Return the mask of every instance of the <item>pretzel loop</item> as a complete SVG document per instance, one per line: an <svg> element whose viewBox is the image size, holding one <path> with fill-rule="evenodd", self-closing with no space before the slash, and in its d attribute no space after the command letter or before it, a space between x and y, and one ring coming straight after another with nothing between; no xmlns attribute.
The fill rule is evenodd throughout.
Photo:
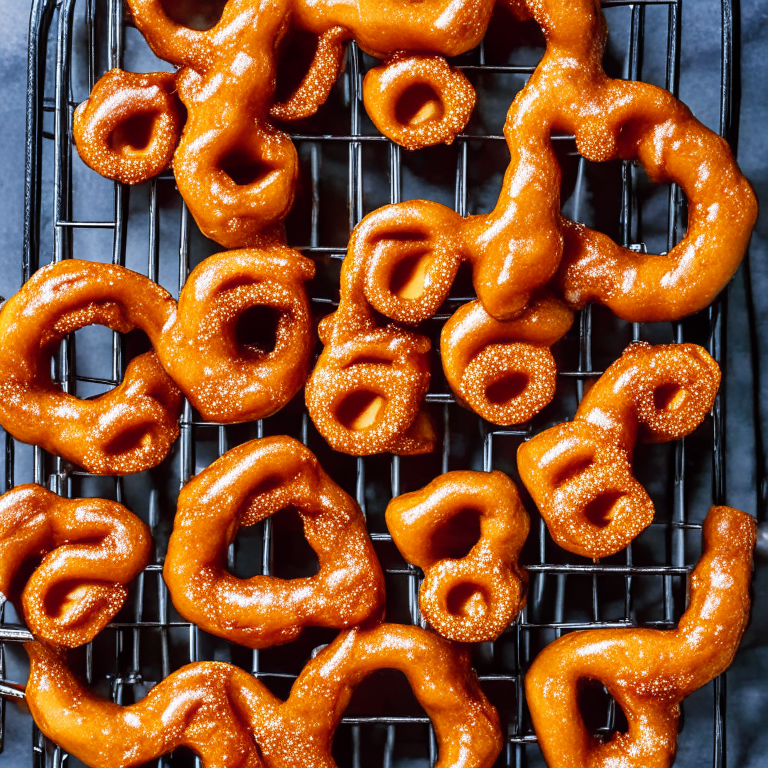
<svg viewBox="0 0 768 768"><path fill-rule="evenodd" d="M91 641L119 611L128 595L125 585L138 575L149 560L151 541L147 527L120 504L100 499L64 499L35 484L19 486L0 497L0 605L12 594L18 573L31 559L43 557L21 591L21 603L27 626L36 637L59 646L76 647Z"/></svg>
<svg viewBox="0 0 768 768"><path fill-rule="evenodd" d="M229 451L183 488L164 566L164 577L177 611L204 630L252 648L261 648L294 640L306 626L347 627L381 615L384 604L383 577L358 506L324 473L315 458L302 444L286 436L256 440ZM302 519L307 540L318 556L320 569L314 577L287 580L265 575L239 580L225 570L226 551L240 527L253 524L287 507L296 507Z"/></svg>
<svg viewBox="0 0 768 768"><path fill-rule="evenodd" d="M755 519L748 514L726 507L712 507L705 520L703 532L704 552L690 578L690 603L676 630L634 629L601 629L571 633L550 644L539 654L526 675L526 695L538 741L549 768L564 768L576 765L588 765L597 768L620 765L630 768L668 768L674 760L681 700L723 672L731 663L747 623L750 603L749 592L752 553L756 537ZM588 680L604 684L623 711L629 724L628 732L612 734L606 742L588 733L578 703L578 686Z"/></svg>
<svg viewBox="0 0 768 768"><path fill-rule="evenodd" d="M720 372L716 362L700 346L689 344L651 346L645 343L636 343L627 348L621 358L608 368L581 401L573 422L555 426L521 445L518 450L518 467L521 478L541 512L554 539L568 551L594 558L605 557L622 549L653 520L654 508L650 498L634 477L631 468L631 457L637 437L648 442L665 442L681 438L694 430L712 407L720 380Z"/></svg>

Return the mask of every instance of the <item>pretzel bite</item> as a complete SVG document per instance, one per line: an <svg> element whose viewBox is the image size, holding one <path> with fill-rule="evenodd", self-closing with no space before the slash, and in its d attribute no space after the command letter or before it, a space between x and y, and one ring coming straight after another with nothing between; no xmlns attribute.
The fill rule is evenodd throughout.
<svg viewBox="0 0 768 768"><path fill-rule="evenodd" d="M293 768L300 766L337 767L331 753L334 733L357 685L374 670L389 668L403 672L434 727L440 754L435 768L491 768L504 743L496 710L484 696L470 663L468 650L417 627L386 624L367 629L357 628L345 631L307 663L283 703L263 683L237 667L219 661L190 664L161 681L140 701L125 707L95 696L70 672L62 655L39 643L28 643L25 647L30 658L30 675L25 697L40 731L91 768L129 768L154 760L180 746L188 747L200 757L205 768Z"/></svg>
<svg viewBox="0 0 768 768"><path fill-rule="evenodd" d="M307 625L343 628L382 617L384 606L384 580L359 507L323 471L313 454L297 441L288 437L271 437L249 442L229 451L182 488L164 567L164 577L173 601L181 615L211 633L255 649L293 641ZM240 580L225 571L226 551L241 526L252 525L287 507L296 507L302 519L306 539L317 555L321 567L315 576L288 580L262 575Z"/></svg>
<svg viewBox="0 0 768 768"><path fill-rule="evenodd" d="M406 560L424 570L425 577L419 592L419 608L433 628L446 638L460 642L494 641L514 619L525 603L527 573L516 562L529 530L529 519L514 484L502 472L453 471L440 476L420 490L399 496L392 500L386 509L386 521L394 542Z"/></svg>
<svg viewBox="0 0 768 768"><path fill-rule="evenodd" d="M182 402L179 390L162 368L154 352L145 353L129 362L122 384L97 398L82 401L52 382L50 360L67 334L90 324L101 324L124 334L138 327L154 339L175 314L175 302L166 291L142 276L121 267L68 259L41 269L0 309L0 425L18 440L39 446L96 474L119 475L143 471L159 464L166 456L178 434L178 419Z"/></svg>
<svg viewBox="0 0 768 768"><path fill-rule="evenodd" d="M19 587L17 577L27 565L37 560L38 564L20 592L22 611L28 627L35 637L57 646L76 647L91 641L119 611L127 596L126 584L140 573L149 560L151 540L148 528L121 504L101 499L65 499L36 484L19 486L0 497L0 606L9 598L15 599L14 589Z"/></svg>
<svg viewBox="0 0 768 768"><path fill-rule="evenodd" d="M634 629L601 629L569 633L549 645L537 657L525 677L526 697L539 744L549 768L580 766L599 768L620 765L629 768L668 768L674 762L681 702L684 698L725 671L733 659L747 623L750 606L749 589L756 532L755 518L730 507L711 507L703 528L703 555L690 577L690 603L676 630ZM623 710L629 725L627 732L615 733L606 741L587 732L578 704L578 688L584 680L602 683Z"/></svg>
<svg viewBox="0 0 768 768"><path fill-rule="evenodd" d="M517 455L518 468L522 480L542 514L555 541L570 552L594 558L601 558L621 550L649 525L654 515L654 507L645 490L632 474L631 459L637 438L647 442L666 442L684 437L699 425L713 405L720 381L719 366L704 349L695 344L650 345L640 341L629 346L620 359L613 363L582 399L573 422L557 425L520 445Z"/></svg>

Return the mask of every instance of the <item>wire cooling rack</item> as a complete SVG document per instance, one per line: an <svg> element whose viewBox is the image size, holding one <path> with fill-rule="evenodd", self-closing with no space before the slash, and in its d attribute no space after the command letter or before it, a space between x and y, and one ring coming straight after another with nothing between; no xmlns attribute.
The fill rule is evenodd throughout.
<svg viewBox="0 0 768 768"><path fill-rule="evenodd" d="M155 560L133 584L125 608L95 641L72 655L72 663L99 692L124 705L140 699L154 683L191 660L226 660L252 672L283 697L312 651L334 637L328 630L309 630L289 646L252 652L203 633L175 613L160 574L179 487L230 447L263 434L292 434L307 443L333 478L358 498L386 573L389 621L422 623L417 604L421 572L401 560L387 533L383 513L389 499L451 469L502 469L517 479L514 457L519 443L552 424L572 416L585 384L618 357L630 340L693 341L705 345L720 363L724 357L725 298L685 323L645 325L621 323L600 307L581 311L571 333L554 348L560 375L557 400L531 423L512 430L493 427L456 404L437 365L428 399L442 437L433 456L352 458L333 453L315 431L299 397L279 414L261 422L230 427L202 422L188 404L181 419L181 436L171 456L156 470L124 478L97 478L41 450L5 438L4 490L33 479L66 496L99 496L120 500L151 525L155 543ZM100 178L81 164L71 139L72 112L103 72L114 66L146 71L168 67L152 58L121 0L33 0L30 27L23 280L45 263L73 257L123 264L148 275L177 295L192 267L215 250L198 232L168 173L133 190ZM524 698L523 674L539 649L566 631L596 627L674 626L685 607L685 580L699 553L700 523L710 504L724 501L724 411L719 398L711 416L691 437L672 445L637 449L636 471L657 504L656 522L622 553L597 563L567 554L554 544L529 498L533 529L523 556L530 573L528 605L499 641L477 645L472 656L487 695L500 710L506 742L498 765L542 765ZM287 223L289 243L315 259L319 274L309 288L318 317L333 310L349 230L371 209L403 199L426 197L453 205L462 214L485 212L494 204L508 156L501 130L506 109L541 55L542 41L534 25L518 26L501 14L478 49L456 59L478 91L478 105L467 131L451 145L408 154L376 132L362 108L361 81L372 60L351 44L344 73L319 116L292 130L301 164L297 201ZM555 136L555 143L563 168L563 212L596 227L634 250L668 251L685 232L685 201L677 187L651 186L640 169L629 163L589 164L578 156L572 136ZM334 755L343 767L381 760L384 766L433 765L437 747L429 722L398 673L379 672L357 691L334 742ZM605 65L612 76L651 81L677 94L681 67L681 0L602 0L612 32ZM11 605L0 610L0 763L45 768L80 764L42 736L27 714L7 702L22 699L26 663L19 642L29 636ZM88 327L66 340L51 369L65 390L86 398L115 386L142 340ZM241 533L229 553L230 568L241 577L262 571L286 577L311 574L316 563L294 516L285 513ZM720 83L712 82L722 136L729 137L734 53L732 0L721 0ZM701 695L714 696L711 730L713 766L725 766L725 682L720 677ZM622 714L604 690L583 703L589 726L605 734L622 727ZM436 341L442 321L472 294L470 282L459 278L444 313L424 325ZM180 749L157 764L193 765L194 756ZM686 764L686 729L681 735L680 763Z"/></svg>

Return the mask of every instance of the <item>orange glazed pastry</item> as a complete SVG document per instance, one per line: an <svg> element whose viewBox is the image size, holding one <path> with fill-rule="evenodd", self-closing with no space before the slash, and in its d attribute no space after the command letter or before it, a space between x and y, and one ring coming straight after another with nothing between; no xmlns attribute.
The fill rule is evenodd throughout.
<svg viewBox="0 0 768 768"><path fill-rule="evenodd" d="M28 629L38 638L59 646L76 647L91 641L119 611L127 596L126 584L138 575L146 565L150 556L151 540L147 526L120 504L102 499L65 499L36 484L19 486L0 497L0 606L10 597L19 573L33 561L39 562L21 591L21 604Z"/></svg>
<svg viewBox="0 0 768 768"><path fill-rule="evenodd" d="M489 315L478 300L460 307L445 324L441 333L441 359L448 384L457 396L469 405L473 411L494 424L509 425L525 423L552 401L555 393L557 373L556 363L549 347L567 333L573 323L573 312L551 295L543 293L535 297L522 314L513 320L499 321Z"/></svg>
<svg viewBox="0 0 768 768"><path fill-rule="evenodd" d="M549 768L606 768L619 765L625 768L670 768L675 758L681 700L725 671L732 661L747 623L750 605L749 590L757 526L753 517L730 507L712 507L703 528L703 554L690 578L690 603L676 630L632 629L608 629L573 632L553 642L540 653L525 676L526 696L537 738ZM578 705L578 683L588 680L601 682L623 710L629 725L627 733L614 733L606 742L587 732Z"/></svg>
<svg viewBox="0 0 768 768"><path fill-rule="evenodd" d="M95 86L88 100L80 104L74 113L73 132L76 145L84 162L103 176L128 184L137 184L155 176L169 167L183 128L183 109L175 95L175 74L167 73L134 74L114 68L103 76Z"/></svg>
<svg viewBox="0 0 768 768"><path fill-rule="evenodd" d="M151 338L156 337L175 310L175 303L168 293L144 277L120 267L68 259L40 269L0 310L0 424L16 439L39 446L96 474L119 475L143 471L159 464L165 458L178 434L178 419L182 402L180 392L161 366L154 352L145 353L128 363L122 384L95 399L82 400L64 391L51 380L51 359L66 335L87 325L100 324L125 334L138 326Z"/></svg>
<svg viewBox="0 0 768 768"><path fill-rule="evenodd" d="M607 31L598 0L532 0L513 4L517 17L532 16L541 27L548 45L544 57L509 109L504 131L511 157L496 207L488 214L462 218L450 209L425 201L410 201L376 211L366 232L372 248L385 237L393 240L391 247L411 254L419 248L423 262L437 259L436 245L448 237L456 243L454 257L472 263L475 289L487 312L501 321L522 312L534 293L556 277L565 299L575 309L597 300L625 320L643 322L676 320L706 307L729 281L742 259L758 212L754 192L740 171L726 142L696 120L688 108L666 91L650 84L609 79L601 67ZM607 236L564 218L560 211L560 170L551 141L552 132L574 133L578 150L588 160L601 162L615 159L638 160L654 183L678 183L688 198L688 230L681 242L664 255L635 253L614 243ZM409 219L412 230L403 230L398 221Z"/></svg>
<svg viewBox="0 0 768 768"><path fill-rule="evenodd" d="M406 560L424 570L425 578L418 593L420 610L435 630L448 639L460 642L494 641L514 619L525 603L526 573L518 564L518 556L529 532L529 519L513 482L501 472L453 471L440 476L420 490L399 496L392 500L386 509L386 521L394 542Z"/></svg>
<svg viewBox="0 0 768 768"><path fill-rule="evenodd" d="M290 437L270 437L252 441L227 452L182 489L164 568L164 577L174 603L180 614L206 631L255 649L293 641L307 625L344 628L383 616L385 598L383 575L369 538L362 513L356 503L325 474L313 454L299 442ZM240 580L225 571L226 553L241 526L252 525L287 507L295 507L301 516L307 541L319 557L319 572L312 577L287 580L263 575Z"/></svg>
<svg viewBox="0 0 768 768"><path fill-rule="evenodd" d="M25 697L39 730L91 768L133 768L185 745L201 757L204 768L290 768L301 766L336 768L331 752L334 733L357 685L372 672L386 667L403 672L434 727L440 754L435 768L490 768L504 745L497 712L485 697L469 664L469 651L418 627L384 624L373 628L344 631L305 666L284 703L258 680L237 667L219 661L190 664L156 685L145 698L126 708L95 696L68 670L62 655L36 642L25 645L30 659L30 675Z"/></svg>
<svg viewBox="0 0 768 768"><path fill-rule="evenodd" d="M646 442L667 442L687 436L699 425L714 403L720 380L719 366L704 349L694 344L649 345L640 341L629 346L620 359L613 363L582 399L573 422L563 423L541 433L518 447L517 462L520 476L542 514L555 541L568 551L593 558L600 558L620 551L653 520L654 507L645 490L634 477L631 466L632 451L638 438Z"/></svg>
<svg viewBox="0 0 768 768"><path fill-rule="evenodd" d="M155 54L179 68L174 84L189 116L172 160L178 187L202 232L229 249L262 244L280 237L279 226L292 204L297 173L297 153L288 136L273 126L270 119L295 120L309 116L324 102L341 69L344 41L354 38L363 49L383 58L404 51L453 56L471 49L480 42L493 10L493 0L437 0L405 6L397 0L373 3L363 0L342 4L325 0L278 0L266 4L250 0L229 0L212 28L201 30L184 26L166 10L163 0L128 0L133 20ZM449 139L466 123L475 98L467 79L434 56L384 66L403 85L394 89L374 76L367 87L367 99L382 126L392 126L388 133L411 148ZM123 126L146 114L148 95L135 90L120 102L123 108L113 120L105 120L96 110L82 109L76 138L83 159L96 170L114 178L140 178L125 172L125 151L112 166L100 160L110 136L132 135L129 144L135 141L135 132ZM294 92L278 104L274 101L280 43L289 28L318 39L311 65ZM135 77L114 71L96 85L93 102L120 100L112 91L113 81ZM169 124L177 107L153 102L151 110ZM169 145L175 143L175 132L167 127L163 137ZM424 85L436 98L422 98Z"/></svg>

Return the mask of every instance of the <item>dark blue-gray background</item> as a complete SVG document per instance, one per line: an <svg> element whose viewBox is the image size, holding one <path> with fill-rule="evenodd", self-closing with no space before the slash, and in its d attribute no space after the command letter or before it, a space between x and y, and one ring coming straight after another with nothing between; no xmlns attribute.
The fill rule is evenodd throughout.
<svg viewBox="0 0 768 768"><path fill-rule="evenodd" d="M768 215L762 212L750 246L751 285L743 268L730 288L727 376L727 503L754 512L762 522L766 519L763 446L768 438L768 345L764 340L768 331ZM19 0L0 0L0 116L0 295L9 296L19 288L22 238L26 64L29 3ZM744 768L768 767L768 638L767 539L758 555L752 620L737 657L728 675L728 764ZM739 44L739 81L736 89L738 158L742 169L755 185L759 199L768 201L768 63L768 4L763 0L744 0L737 5ZM683 3L682 64L681 97L707 125L717 130L717 100L711 97L719 69L719 3L714 0L688 0ZM687 765L705 765L711 762L711 726L703 711L712 704L711 694L694 701L681 744L681 762ZM29 745L6 744L0 766L28 766ZM747 313L751 301L755 332L750 334ZM758 364L756 371L751 362L753 352Z"/></svg>

